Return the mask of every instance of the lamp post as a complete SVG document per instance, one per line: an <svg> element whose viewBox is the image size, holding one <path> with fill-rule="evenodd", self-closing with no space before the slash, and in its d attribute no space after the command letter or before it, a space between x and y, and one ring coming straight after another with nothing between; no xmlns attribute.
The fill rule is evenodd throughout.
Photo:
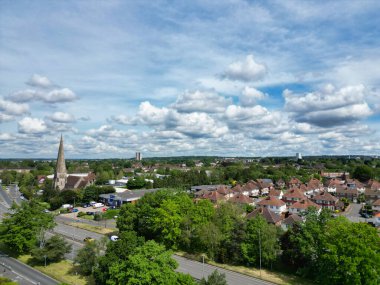
<svg viewBox="0 0 380 285"><path fill-rule="evenodd" d="M47 257L48 256L44 255L44 267L46 267L46 261Z"/></svg>
<svg viewBox="0 0 380 285"><path fill-rule="evenodd" d="M259 266L260 278L262 277L261 274L261 234L260 229L258 229L259 237Z"/></svg>
<svg viewBox="0 0 380 285"><path fill-rule="evenodd" d="M204 262L204 254L202 254L202 267L203 279L205 277L205 273Z"/></svg>

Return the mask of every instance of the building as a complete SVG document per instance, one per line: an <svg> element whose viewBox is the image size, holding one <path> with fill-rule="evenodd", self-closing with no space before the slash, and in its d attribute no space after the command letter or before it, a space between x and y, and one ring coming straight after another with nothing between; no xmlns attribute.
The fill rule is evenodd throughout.
<svg viewBox="0 0 380 285"><path fill-rule="evenodd" d="M331 210L337 210L341 208L338 198L337 198L333 196L329 193L325 191L326 192L321 192L321 193L313 197L312 199L315 203L319 205L323 208L327 208Z"/></svg>
<svg viewBox="0 0 380 285"><path fill-rule="evenodd" d="M282 212L283 214L287 210L285 202L277 198L272 196L268 196L268 197L264 199L257 203L257 205L263 208L266 208L271 211L276 213L277 214L281 215Z"/></svg>
<svg viewBox="0 0 380 285"><path fill-rule="evenodd" d="M63 138L61 134L61 136L57 159L56 169L55 170L53 184L54 189L57 189L62 190L65 188L67 180L67 170L66 168L64 155Z"/></svg>
<svg viewBox="0 0 380 285"><path fill-rule="evenodd" d="M300 153L296 153L296 160L302 160L302 154Z"/></svg>
<svg viewBox="0 0 380 285"><path fill-rule="evenodd" d="M319 213L321 210L321 206L317 204L306 198L293 204L289 206L288 205L289 213L294 214L301 214L305 213L308 209L310 207L314 207Z"/></svg>
<svg viewBox="0 0 380 285"><path fill-rule="evenodd" d="M142 160L142 156L141 152L136 152L135 159L137 161L141 161Z"/></svg>

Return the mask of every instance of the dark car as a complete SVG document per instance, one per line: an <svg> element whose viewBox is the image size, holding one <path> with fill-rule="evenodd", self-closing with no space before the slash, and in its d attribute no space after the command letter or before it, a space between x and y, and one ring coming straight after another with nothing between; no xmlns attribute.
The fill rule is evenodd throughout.
<svg viewBox="0 0 380 285"><path fill-rule="evenodd" d="M364 218L370 218L370 215L364 212L360 214L362 215L361 216Z"/></svg>
<svg viewBox="0 0 380 285"><path fill-rule="evenodd" d="M86 212L86 215L94 215L96 213L94 212Z"/></svg>

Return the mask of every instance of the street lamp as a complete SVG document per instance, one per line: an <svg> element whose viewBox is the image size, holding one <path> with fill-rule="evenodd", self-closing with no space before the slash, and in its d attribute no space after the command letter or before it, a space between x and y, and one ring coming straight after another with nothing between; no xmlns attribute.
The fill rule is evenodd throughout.
<svg viewBox="0 0 380 285"><path fill-rule="evenodd" d="M259 262L260 274L260 278L262 277L261 274L261 234L260 229L258 229L259 237Z"/></svg>
<svg viewBox="0 0 380 285"><path fill-rule="evenodd" d="M48 256L44 255L44 259L45 263L44 261L44 267L46 267L46 261L47 257Z"/></svg>

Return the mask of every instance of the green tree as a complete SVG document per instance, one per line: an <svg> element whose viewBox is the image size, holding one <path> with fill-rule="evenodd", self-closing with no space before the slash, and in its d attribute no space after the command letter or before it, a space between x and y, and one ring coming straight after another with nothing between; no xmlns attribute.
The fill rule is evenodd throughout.
<svg viewBox="0 0 380 285"><path fill-rule="evenodd" d="M172 253L171 251L166 251L164 246L160 245L153 241L147 241L144 245L137 248L134 253L128 256L127 260L115 263L112 264L110 268L110 279L108 279L107 284L112 285L126 285L137 284L141 285L162 284L178 284L178 280L180 280L182 284L196 284L192 279L183 277L183 274L174 272L178 265L176 261L171 257Z"/></svg>
<svg viewBox="0 0 380 285"><path fill-rule="evenodd" d="M317 279L320 284L366 284L371 285L380 284L380 238L376 229L364 223L352 223L343 217L327 221L325 233L322 239L322 245L317 264Z"/></svg>
<svg viewBox="0 0 380 285"><path fill-rule="evenodd" d="M55 235L48 239L43 247L39 247L35 248L31 251L31 254L34 260L41 264L45 262L45 257L46 255L46 260L48 263L53 262L57 262L63 259L65 254L71 251L72 245L67 243L67 241L62 237L58 235Z"/></svg>
<svg viewBox="0 0 380 285"><path fill-rule="evenodd" d="M53 217L51 214L43 212L44 208L36 202L33 201L29 202L23 202L21 206L13 205L12 208L12 212L3 221L0 227L0 241L2 242L13 252L17 254L30 252L36 244L43 231L54 228L55 223Z"/></svg>
<svg viewBox="0 0 380 285"><path fill-rule="evenodd" d="M84 247L81 248L78 252L76 257L75 258L74 262L79 265L80 271L83 275L90 275L92 272L94 267L95 267L99 253L99 249L98 245L96 241L92 241L94 242L87 242Z"/></svg>
<svg viewBox="0 0 380 285"><path fill-rule="evenodd" d="M366 165L358 165L354 170L352 176L362 182L366 182L370 179L374 177L374 172L372 168Z"/></svg>
<svg viewBox="0 0 380 285"><path fill-rule="evenodd" d="M18 283L16 282L14 282L10 279L5 277L1 277L0 275L0 285L18 285Z"/></svg>
<svg viewBox="0 0 380 285"><path fill-rule="evenodd" d="M219 271L215 270L214 270L211 275L209 275L207 280L204 278L202 278L199 284L202 285L227 285L226 277L224 273L220 273Z"/></svg>
<svg viewBox="0 0 380 285"><path fill-rule="evenodd" d="M260 256L261 251L261 259L263 264L268 266L272 264L278 257L280 253L280 249L278 229L276 226L267 223L262 216L258 216L249 220L247 223L246 235L245 240L241 243L241 247L242 255L245 261L251 264L259 264Z"/></svg>

